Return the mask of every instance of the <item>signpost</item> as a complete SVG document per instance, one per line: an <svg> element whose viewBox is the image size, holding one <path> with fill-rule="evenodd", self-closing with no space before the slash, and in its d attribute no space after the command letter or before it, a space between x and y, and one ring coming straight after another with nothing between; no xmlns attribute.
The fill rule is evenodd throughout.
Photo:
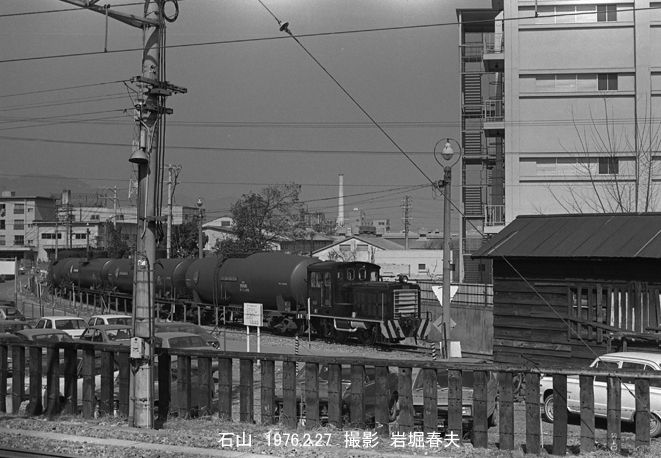
<svg viewBox="0 0 661 458"><path fill-rule="evenodd" d="M250 352L250 326L255 326L257 329L257 352L260 353L260 329L263 325L263 304L259 303L244 303L243 316L244 325L246 326L247 344L247 352Z"/></svg>

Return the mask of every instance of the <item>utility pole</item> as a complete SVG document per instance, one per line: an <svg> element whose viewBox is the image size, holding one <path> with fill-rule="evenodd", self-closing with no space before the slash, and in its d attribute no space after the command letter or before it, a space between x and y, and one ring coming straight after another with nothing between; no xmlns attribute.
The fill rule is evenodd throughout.
<svg viewBox="0 0 661 458"><path fill-rule="evenodd" d="M403 219L404 225L405 245L405 249L408 250L409 248L409 241L410 221L409 212L411 204L410 200L410 196L406 195L403 200L402 208L404 209L404 215Z"/></svg>
<svg viewBox="0 0 661 458"><path fill-rule="evenodd" d="M174 190L176 186L178 176L182 168L182 165L177 165L167 164L166 166L168 170L168 209L167 232L166 241L167 259L171 258L172 224L173 226L173 200Z"/></svg>
<svg viewBox="0 0 661 458"><path fill-rule="evenodd" d="M156 250L157 215L156 211L157 191L160 187L157 178L164 145L158 143L164 132L159 132L161 117L173 111L163 105L165 98L174 93L185 93L187 89L174 86L162 80L161 56L163 52L161 44L165 29L165 21L174 22L178 14L177 0L169 0L175 7L175 14L169 18L162 9L165 2L161 0L145 0L143 18L95 5L98 0L60 0L65 2L95 11L144 31L142 74L131 79L131 83L139 84L141 95L135 106L135 117L139 130L139 142L128 161L138 167L138 188L137 211L138 233L136 243L133 306L134 337L131 343L130 361L131 365L129 419L130 426L154 428L153 409L153 311L154 269Z"/></svg>

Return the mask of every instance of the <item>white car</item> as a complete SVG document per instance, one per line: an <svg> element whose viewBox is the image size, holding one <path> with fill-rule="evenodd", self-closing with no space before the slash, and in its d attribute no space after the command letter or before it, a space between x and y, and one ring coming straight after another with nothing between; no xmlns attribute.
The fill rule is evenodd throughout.
<svg viewBox="0 0 661 458"><path fill-rule="evenodd" d="M83 318L72 316L47 316L40 318L35 327L35 329L58 329L65 332L75 339L79 338L87 326L87 324Z"/></svg>
<svg viewBox="0 0 661 458"><path fill-rule="evenodd" d="M132 325L132 316L128 315L120 314L103 314L101 315L93 315L88 319L87 326L106 325Z"/></svg>
<svg viewBox="0 0 661 458"><path fill-rule="evenodd" d="M661 353L641 352L616 352L602 355L594 360L590 367L592 368L608 370L619 369L637 372L648 371L661 371ZM650 437L656 437L661 436L661 378L657 379L650 379ZM622 377L621 382L621 421L635 422L635 380ZM594 397L594 411L595 417L607 418L607 377L596 376L593 383ZM541 379L540 394L543 405L544 417L549 421L553 421L553 376L546 376ZM578 376L567 376L567 408L570 413L580 414L580 388Z"/></svg>

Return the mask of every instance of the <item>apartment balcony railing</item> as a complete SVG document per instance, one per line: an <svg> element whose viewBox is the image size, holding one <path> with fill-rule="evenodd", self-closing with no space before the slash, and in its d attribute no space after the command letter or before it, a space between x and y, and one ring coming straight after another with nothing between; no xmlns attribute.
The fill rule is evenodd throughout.
<svg viewBox="0 0 661 458"><path fill-rule="evenodd" d="M483 118L484 122L500 122L504 121L504 99L492 99L484 102L483 109Z"/></svg>
<svg viewBox="0 0 661 458"><path fill-rule="evenodd" d="M500 33L496 34L483 34L483 53L485 54L502 53L504 49L504 34Z"/></svg>
<svg viewBox="0 0 661 458"><path fill-rule="evenodd" d="M505 226L505 205L485 205L484 210L484 224L485 232L490 233L497 232Z"/></svg>

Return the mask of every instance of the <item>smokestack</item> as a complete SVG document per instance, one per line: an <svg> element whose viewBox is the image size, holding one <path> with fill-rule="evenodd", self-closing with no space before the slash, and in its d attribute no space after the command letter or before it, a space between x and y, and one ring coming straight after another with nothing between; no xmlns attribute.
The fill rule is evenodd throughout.
<svg viewBox="0 0 661 458"><path fill-rule="evenodd" d="M338 207L337 228L344 228L344 201L343 178L343 174L339 174L339 186L338 203Z"/></svg>

